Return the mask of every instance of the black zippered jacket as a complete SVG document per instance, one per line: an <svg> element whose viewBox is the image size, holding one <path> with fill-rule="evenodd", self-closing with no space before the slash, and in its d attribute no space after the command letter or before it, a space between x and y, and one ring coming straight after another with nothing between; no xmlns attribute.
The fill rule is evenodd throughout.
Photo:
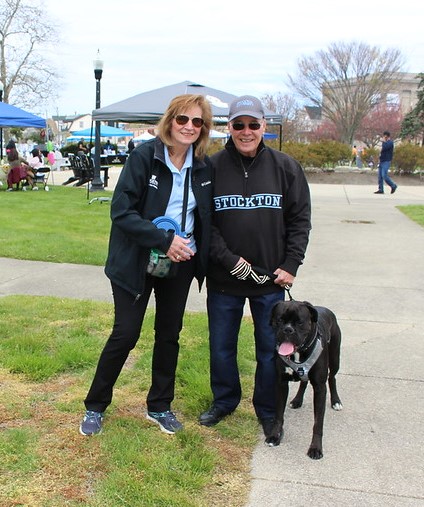
<svg viewBox="0 0 424 507"><path fill-rule="evenodd" d="M271 280L260 286L252 281L240 281L230 273L241 256L252 265L272 274L278 267L296 276L298 268L303 262L311 227L311 208L309 187L303 170L299 163L289 156L266 146L262 141L258 148L257 154L249 166L246 160L242 158L230 137L224 149L212 156L214 209L210 255L207 277L207 284L210 289L235 295L251 296L277 292L282 289Z"/></svg>
<svg viewBox="0 0 424 507"><path fill-rule="evenodd" d="M140 145L131 152L123 168L114 192L111 207L111 217L112 221L105 272L110 280L137 297L144 292L147 265L151 248L156 248L166 253L172 242L174 233L157 228L152 222L155 217L164 216L172 189L173 176L165 162L164 145L158 137ZM211 166L208 157L201 161L194 158L191 173L191 185L196 201L194 234L197 246L195 275L199 283L199 290L206 274L211 224L212 191L211 178Z"/></svg>

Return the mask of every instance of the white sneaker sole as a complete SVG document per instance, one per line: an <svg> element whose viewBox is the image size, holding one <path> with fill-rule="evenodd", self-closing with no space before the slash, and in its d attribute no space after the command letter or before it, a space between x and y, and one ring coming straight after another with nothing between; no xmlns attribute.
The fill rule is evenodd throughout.
<svg viewBox="0 0 424 507"><path fill-rule="evenodd" d="M147 413L146 414L146 419L158 425L161 431L165 433L170 435L174 435L175 433L175 431L171 431L167 429L156 419L152 417Z"/></svg>

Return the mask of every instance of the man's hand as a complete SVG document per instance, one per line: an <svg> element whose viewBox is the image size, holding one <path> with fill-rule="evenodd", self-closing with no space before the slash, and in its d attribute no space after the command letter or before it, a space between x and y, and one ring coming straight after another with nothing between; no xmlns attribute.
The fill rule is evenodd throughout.
<svg viewBox="0 0 424 507"><path fill-rule="evenodd" d="M295 277L289 273L279 268L278 268L274 271L274 275L276 275L276 277L274 281L274 283L280 285L281 287L285 287L287 285L291 287L294 283Z"/></svg>

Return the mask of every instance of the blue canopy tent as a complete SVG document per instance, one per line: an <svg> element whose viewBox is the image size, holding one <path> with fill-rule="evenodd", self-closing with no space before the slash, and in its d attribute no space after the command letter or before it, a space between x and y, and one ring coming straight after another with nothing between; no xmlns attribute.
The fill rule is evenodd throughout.
<svg viewBox="0 0 424 507"><path fill-rule="evenodd" d="M105 125L100 125L100 137L132 137L133 133L118 128ZM94 129L90 128L85 129L77 131L71 131L72 136L76 138L81 137L90 139L90 137L94 139L95 135L94 133Z"/></svg>
<svg viewBox="0 0 424 507"><path fill-rule="evenodd" d="M92 138L89 136L74 136L72 135L68 137L67 136L66 141L67 143L71 143L78 142L82 139L87 142L91 142L90 141Z"/></svg>
<svg viewBox="0 0 424 507"><path fill-rule="evenodd" d="M9 104L0 101L0 128L9 127L23 127L46 128L46 120L43 118L32 114Z"/></svg>

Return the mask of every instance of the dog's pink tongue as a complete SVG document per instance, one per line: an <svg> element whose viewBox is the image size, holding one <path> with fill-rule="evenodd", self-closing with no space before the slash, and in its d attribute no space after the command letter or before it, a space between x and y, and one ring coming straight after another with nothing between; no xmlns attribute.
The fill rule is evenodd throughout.
<svg viewBox="0 0 424 507"><path fill-rule="evenodd" d="M288 356L293 354L294 352L294 345L291 343L285 342L281 344L279 348L278 353L283 356Z"/></svg>

